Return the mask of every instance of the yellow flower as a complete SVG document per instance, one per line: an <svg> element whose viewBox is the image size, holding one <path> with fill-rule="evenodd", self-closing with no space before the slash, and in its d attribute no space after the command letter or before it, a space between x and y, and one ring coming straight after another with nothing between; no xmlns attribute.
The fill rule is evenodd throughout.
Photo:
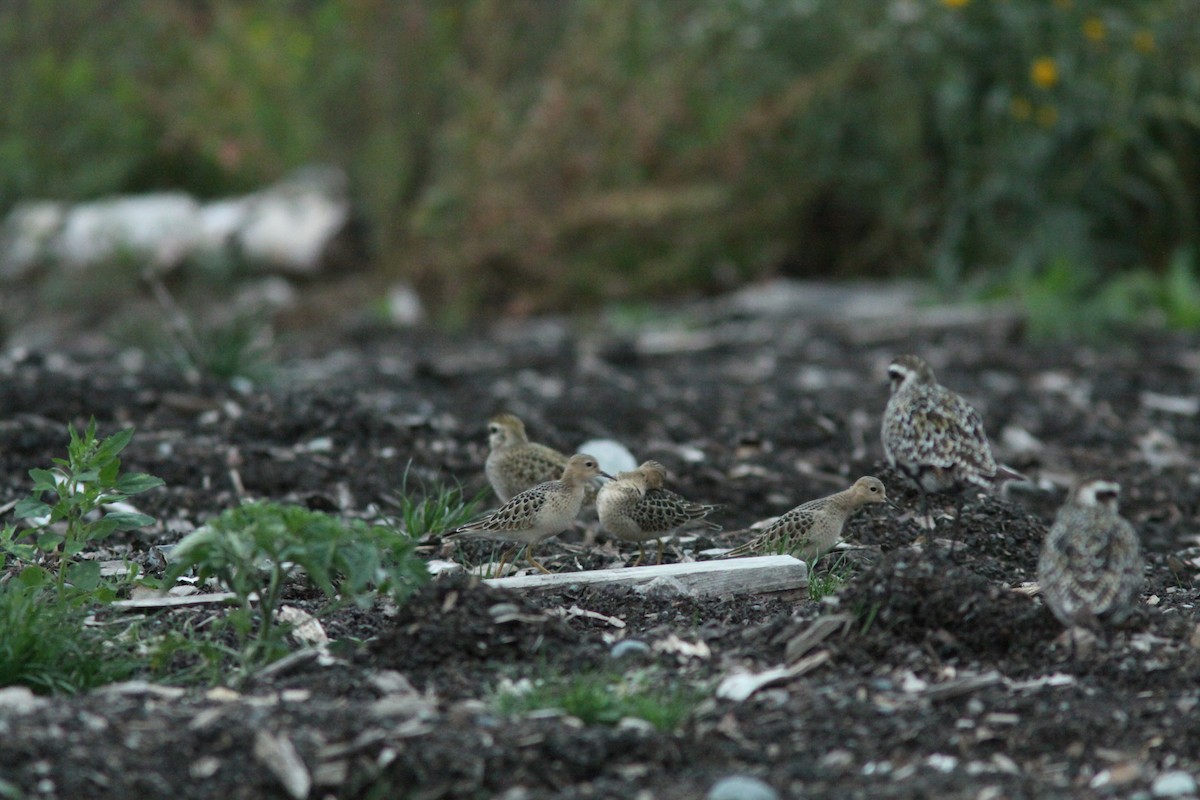
<svg viewBox="0 0 1200 800"><path fill-rule="evenodd" d="M1059 77L1058 67L1054 59L1049 57L1042 57L1035 60L1031 66L1030 77L1035 86L1044 89L1049 89L1057 84Z"/></svg>
<svg viewBox="0 0 1200 800"><path fill-rule="evenodd" d="M970 0L942 0L944 5L950 8L962 8L969 4Z"/></svg>
<svg viewBox="0 0 1200 800"><path fill-rule="evenodd" d="M1033 108L1029 100L1021 96L1014 96L1009 104L1010 112L1013 117L1019 120L1028 120L1032 114Z"/></svg>
<svg viewBox="0 0 1200 800"><path fill-rule="evenodd" d="M1133 45L1136 50L1143 53L1152 53L1156 48L1154 33L1143 29L1136 32L1133 37Z"/></svg>
<svg viewBox="0 0 1200 800"><path fill-rule="evenodd" d="M1106 30L1103 22L1098 16L1090 16L1084 22L1082 28L1084 36L1088 39L1094 42L1098 42L1103 41L1106 35Z"/></svg>
<svg viewBox="0 0 1200 800"><path fill-rule="evenodd" d="M1039 125L1046 128L1053 127L1057 122L1059 117L1057 109L1053 106L1047 105L1043 105L1038 107L1036 114L1036 120Z"/></svg>

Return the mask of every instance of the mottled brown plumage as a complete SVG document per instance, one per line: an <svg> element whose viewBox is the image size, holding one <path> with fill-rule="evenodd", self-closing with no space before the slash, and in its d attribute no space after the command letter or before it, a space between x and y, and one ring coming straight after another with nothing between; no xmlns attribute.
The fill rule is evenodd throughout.
<svg viewBox="0 0 1200 800"><path fill-rule="evenodd" d="M784 514L766 528L753 540L729 552L726 558L752 554L790 554L811 564L820 556L832 549L840 538L846 521L861 508L868 504L888 502L884 485L878 478L865 476L858 479L850 488L832 495L806 502Z"/></svg>
<svg viewBox="0 0 1200 800"><path fill-rule="evenodd" d="M1130 612L1143 580L1143 564L1137 532L1118 512L1119 484L1111 481L1094 479L1082 482L1075 486L1046 537L1038 564L1038 577L1044 601L1063 625L1069 628L1076 626L1097 630L1105 623L1122 621Z"/></svg>
<svg viewBox="0 0 1200 800"><path fill-rule="evenodd" d="M530 441L523 422L511 413L498 413L489 420L488 430L490 451L485 463L486 476L501 502L506 502L519 493L541 483L559 478L569 458L555 449Z"/></svg>
<svg viewBox="0 0 1200 800"><path fill-rule="evenodd" d="M996 464L979 414L966 400L938 383L930 366L916 355L903 355L896 358L887 369L892 391L882 418L881 439L888 462L914 481L921 495L921 516L927 512L927 494L961 490L969 484L987 488L1000 480L1024 478L1020 474Z"/></svg>
<svg viewBox="0 0 1200 800"><path fill-rule="evenodd" d="M622 540L639 543L639 555L635 566L644 560L644 542L658 539L658 563L662 562L663 548L661 538L692 522L700 522L711 529L719 530L720 526L703 519L717 507L693 502L664 487L666 469L656 461L646 461L635 470L618 473L615 479L601 487L596 500L600 521L604 528Z"/></svg>
<svg viewBox="0 0 1200 800"><path fill-rule="evenodd" d="M447 540L458 538L494 538L532 546L570 527L579 513L589 482L598 476L611 477L601 471L595 458L586 454L576 454L569 459L560 479L545 482L517 494L496 510L485 517L456 529ZM543 572L547 570L526 551L530 563ZM502 557L501 566L507 561L507 557Z"/></svg>

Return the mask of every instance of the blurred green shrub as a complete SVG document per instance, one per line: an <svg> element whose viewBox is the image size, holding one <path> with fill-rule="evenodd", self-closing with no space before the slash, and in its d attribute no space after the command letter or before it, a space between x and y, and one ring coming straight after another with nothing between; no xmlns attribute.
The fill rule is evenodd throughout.
<svg viewBox="0 0 1200 800"><path fill-rule="evenodd" d="M0 41L8 62L0 83L0 210L26 195L78 197L174 182L204 195L242 189L310 160L331 160L348 168L375 237L373 254L382 270L407 276L449 316L464 319L481 306L514 310L717 287L763 274L932 274L943 287L1035 280L1057 260L1089 266L1103 276L1134 265L1160 270L1179 246L1197 246L1200 133L1200 5L1188 0L602 0L475 0L214 2L89 0L64 6L27 1L0 5Z"/></svg>

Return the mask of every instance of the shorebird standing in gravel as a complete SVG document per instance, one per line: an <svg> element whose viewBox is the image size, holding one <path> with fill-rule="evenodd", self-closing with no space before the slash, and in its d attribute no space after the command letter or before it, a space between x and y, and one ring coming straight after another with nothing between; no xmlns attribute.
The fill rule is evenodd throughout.
<svg viewBox="0 0 1200 800"><path fill-rule="evenodd" d="M579 513L589 482L596 477L612 478L601 470L596 459L588 454L575 454L568 460L559 479L541 483L514 496L486 517L458 528L446 540L454 540L460 538L489 538L514 542L525 547L526 557L530 564L544 573L549 571L533 558L530 547L570 527ZM503 555L496 573L499 576L516 551L516 546Z"/></svg>
<svg viewBox="0 0 1200 800"><path fill-rule="evenodd" d="M1045 602L1059 621L1071 631L1074 646L1074 628L1078 626L1096 631L1105 622L1119 622L1129 615L1143 578L1143 563L1136 531L1118 512L1120 485L1109 480L1093 479L1078 483L1072 490L1045 539L1038 564L1038 579Z"/></svg>
<svg viewBox="0 0 1200 800"><path fill-rule="evenodd" d="M955 491L958 495L954 530L956 539L962 512L962 491L969 483L985 488L1004 480L1023 480L1024 476L1006 467L998 466L994 458L979 414L965 399L939 384L928 364L915 355L902 355L893 360L887 370L892 392L883 415L881 431L882 443L888 462L914 481L920 494L922 519L928 515L928 494Z"/></svg>
<svg viewBox="0 0 1200 800"><path fill-rule="evenodd" d="M501 412L491 417L488 426L490 452L485 463L485 474L501 502L506 502L519 493L541 483L556 479L560 476L568 461L568 457L555 449L530 441L522 420L510 413Z"/></svg>
<svg viewBox="0 0 1200 800"><path fill-rule="evenodd" d="M638 543L639 555L633 566L639 566L645 558L644 542L658 539L657 563L661 564L663 556L663 537L691 522L700 521L710 529L719 530L720 526L704 519L717 506L695 503L664 487L666 470L659 462L648 460L632 471L618 473L615 479L604 484L599 491L596 501L597 509L602 526L621 540Z"/></svg>
<svg viewBox="0 0 1200 800"><path fill-rule="evenodd" d="M824 497L806 502L784 514L762 531L755 539L730 551L725 557L733 557L751 554L791 554L810 564L833 547L840 538L846 521L860 509L868 504L889 502L884 485L879 479L871 476L860 477L849 489Z"/></svg>

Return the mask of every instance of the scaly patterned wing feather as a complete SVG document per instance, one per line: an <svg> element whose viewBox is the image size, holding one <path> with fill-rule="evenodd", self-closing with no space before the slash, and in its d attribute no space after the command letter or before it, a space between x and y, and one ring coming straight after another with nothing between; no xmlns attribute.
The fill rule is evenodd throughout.
<svg viewBox="0 0 1200 800"><path fill-rule="evenodd" d="M561 477L567 462L567 457L557 451L545 446L534 444L530 444L514 454L514 472L523 480L529 481L531 486L550 480L556 480Z"/></svg>
<svg viewBox="0 0 1200 800"><path fill-rule="evenodd" d="M790 553L802 547L812 529L816 519L815 511L805 506L810 506L819 501L811 501L787 512L764 530L752 540L730 551L725 557L733 557L751 554L765 554Z"/></svg>
<svg viewBox="0 0 1200 800"><path fill-rule="evenodd" d="M670 531L693 521L701 520L716 507L693 502L672 491L664 489L651 489L632 509L631 516L644 531ZM703 523L712 530L720 530L720 525L706 521Z"/></svg>
<svg viewBox="0 0 1200 800"><path fill-rule="evenodd" d="M546 502L547 489L553 487L543 484L520 493L512 498L489 516L458 528L455 532L461 534L480 534L490 532L517 531L530 529L536 523L536 515Z"/></svg>

